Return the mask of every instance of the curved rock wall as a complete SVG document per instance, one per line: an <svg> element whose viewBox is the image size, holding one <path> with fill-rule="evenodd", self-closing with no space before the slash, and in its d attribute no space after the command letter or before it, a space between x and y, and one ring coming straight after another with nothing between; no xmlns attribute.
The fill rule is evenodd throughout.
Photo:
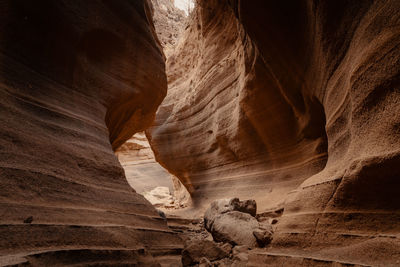
<svg viewBox="0 0 400 267"><path fill-rule="evenodd" d="M151 144L160 163L177 176L191 191L195 202L201 207L212 199L231 196L256 199L261 210L283 205L285 211L274 236L273 248L291 250L303 253L319 253L321 257L348 259L355 262L374 264L393 264L400 259L400 245L398 240L399 200L398 188L400 139L399 85L400 3L394 0L380 1L316 1L276 2L258 0L254 1L200 1L184 40L167 62L170 90L157 114L155 126L148 132L151 137Z"/></svg>
<svg viewBox="0 0 400 267"><path fill-rule="evenodd" d="M116 154L121 164L125 171L125 174L130 185L140 194L151 191L157 187L168 187L171 193L177 196L177 200L182 199L182 195L178 192L174 192L174 188L178 191L184 191L184 186L181 185L178 179L169 173L156 162L153 152L143 131L134 135L116 150ZM169 51L172 51L182 31L187 18L184 12L175 7L173 0L152 0L154 17L154 26L158 37L162 46L164 54L168 57ZM188 197L187 192L185 197Z"/></svg>
<svg viewBox="0 0 400 267"><path fill-rule="evenodd" d="M308 177L323 168L326 160L326 137L324 129L325 119L322 106L316 97L295 94L294 99L289 99L274 76L270 74L259 52L238 21L233 10L223 1L206 1L198 3L198 7L192 15L191 23L174 52L167 60L167 71L169 83L169 92L157 114L155 125L149 132L151 145L159 162L182 181L191 192L195 204L202 206L213 199L238 196L242 198L255 198L263 209L273 209L281 206L288 191L295 188Z"/></svg>
<svg viewBox="0 0 400 267"><path fill-rule="evenodd" d="M113 151L136 132L143 130L152 122L156 109L166 94L166 80L163 55L152 26L150 3L146 1L31 1L14 0L1 2L0 33L0 181L0 237L0 265L27 261L36 266L72 265L76 262L84 264L150 264L152 258L142 250L150 247L150 253L180 248L180 240L171 232L152 206L142 196L135 193L127 183L122 169Z"/></svg>
<svg viewBox="0 0 400 267"><path fill-rule="evenodd" d="M307 245L315 252L316 248L333 246L330 251L325 252L325 257L341 257L371 264L393 264L400 259L400 245L398 240L399 196L394 190L397 186L400 169L396 166L399 162L400 143L398 127L400 120L399 112L400 42L399 14L400 6L398 1L340 1L334 4L327 1L306 1L303 9L284 6L271 7L267 4L261 5L256 9L242 4L239 15L249 34L254 39L267 62L276 59L276 54L264 48L270 39L279 40L279 36L270 33L267 41L265 33L257 32L258 27L257 22L265 21L265 12L271 10L275 16L284 17L289 9L294 13L303 10L302 14L307 14L307 20L302 24L303 18L296 19L286 29L295 29L294 25L304 25L306 38L298 39L294 47L288 49L307 56L302 86L303 94L313 94L323 105L326 116L326 131L328 139L328 161L323 171L307 179L302 185L289 195L285 205L285 212L275 236L275 246L289 248ZM272 28L282 26L279 20L267 23ZM275 47L284 47L278 42ZM285 10L283 15L279 10Z"/></svg>

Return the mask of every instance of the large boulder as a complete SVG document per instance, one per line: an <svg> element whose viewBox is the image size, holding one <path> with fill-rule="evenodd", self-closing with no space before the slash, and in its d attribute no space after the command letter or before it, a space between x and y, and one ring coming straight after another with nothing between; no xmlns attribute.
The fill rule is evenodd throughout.
<svg viewBox="0 0 400 267"><path fill-rule="evenodd" d="M211 232L215 241L220 242L228 242L235 245L246 245L252 247L256 246L256 239L252 232L258 230L259 226L258 222L255 218L250 215L246 213L236 211L232 211L216 217L212 226Z"/></svg>
<svg viewBox="0 0 400 267"><path fill-rule="evenodd" d="M206 211L204 217L204 224L206 229L210 231L215 219L220 215L232 211L238 211L249 214L254 217L256 214L256 210L257 208L255 200L248 200L240 201L239 198L232 198L228 199L220 199L212 202L210 206Z"/></svg>
<svg viewBox="0 0 400 267"><path fill-rule="evenodd" d="M207 210L204 216L204 223L205 227L212 235L214 240L218 242L227 242L236 245L245 245L251 247L258 246L263 247L271 242L272 238L272 227L267 223L259 223L255 217L256 213L256 202L253 200L249 200L241 201L237 198L233 198L229 199L222 199L214 201Z"/></svg>

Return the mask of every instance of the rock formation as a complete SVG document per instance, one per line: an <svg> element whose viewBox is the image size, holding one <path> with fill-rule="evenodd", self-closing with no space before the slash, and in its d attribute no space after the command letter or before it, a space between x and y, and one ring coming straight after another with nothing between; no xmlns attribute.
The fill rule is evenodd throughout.
<svg viewBox="0 0 400 267"><path fill-rule="evenodd" d="M180 180L190 192L193 200L192 212L201 214L213 200L234 197L256 200L259 214L246 216L274 224L272 242L267 248L251 249L219 245L226 253L211 255L213 244L205 242L186 250L189 264L209 265L212 260L226 262L246 262L248 266L372 265L395 266L400 264L400 197L398 193L400 166L400 0L314 0L280 1L198 0L182 39L174 50L169 51L165 73L165 59L152 22L152 10L150 0L37 1L7 0L1 2L0 33L0 206L0 265L24 264L38 266L73 265L139 265L176 264L174 257L184 247L177 233L185 227L168 228L164 218L140 195L130 188L114 152L136 132L146 131L157 161ZM169 17L170 0L153 0L163 9ZM203 225L190 222L192 228L200 228L201 240L209 240ZM172 33L161 38L165 44L177 37ZM262 232L253 232L255 238L261 240L269 238ZM166 94L168 80L169 91L152 124L156 110ZM169 225L185 218L169 217ZM172 26L156 19L157 23L175 31Z"/></svg>
<svg viewBox="0 0 400 267"><path fill-rule="evenodd" d="M164 51L167 55L176 45L183 30L184 25L186 22L186 16L185 12L175 7L174 0L152 0L154 11L154 23L157 34L164 49Z"/></svg>
<svg viewBox="0 0 400 267"><path fill-rule="evenodd" d="M155 206L168 209L185 207L190 204L191 198L189 193L179 180L179 179L165 170L159 163L155 161L154 155L143 131L134 135L121 146L115 152L124 170L126 178L129 184L137 193L141 194Z"/></svg>
<svg viewBox="0 0 400 267"><path fill-rule="evenodd" d="M141 132L134 135L115 151L121 164L125 171L125 174L129 183L138 193L142 194L154 205L168 207L177 207L186 206L190 201L190 196L185 188L178 179L169 173L157 163L144 132ZM152 0L154 17L154 25L159 39L163 48L164 54L168 57L169 52L173 49L183 29L187 17L183 11L175 7L173 0ZM169 193L159 195L157 187L164 187L162 190L169 188Z"/></svg>
<svg viewBox="0 0 400 267"><path fill-rule="evenodd" d="M400 169L400 104L399 82L400 60L400 2L395 0L379 1L317 1L307 0L291 2L251 1L199 1L183 38L167 62L169 93L157 113L155 125L148 132L151 144L158 161L181 180L191 193L197 208L203 208L213 199L230 197L255 198L261 211L284 208L284 213L278 224L273 243L274 249L306 254L311 257L321 257L367 264L395 264L400 262L399 221L400 196L397 192Z"/></svg>
<svg viewBox="0 0 400 267"><path fill-rule="evenodd" d="M245 245L248 247L254 247L258 244L261 248L270 243L272 234L272 227L268 222L266 223L262 219L260 224L255 217L256 215L256 202L253 200L240 201L237 197L232 199L222 199L214 201L207 210L204 215L204 227L212 234L213 238L216 242L225 242L230 243L233 245Z"/></svg>
<svg viewBox="0 0 400 267"><path fill-rule="evenodd" d="M148 133L151 137L151 144L158 161L181 180L191 193L194 200L200 206L206 207L212 199L232 197L254 198L262 209L273 209L281 206L288 192L301 184L305 179L323 168L326 161L326 135L324 129L324 116L322 105L313 97L305 95L304 114L294 112L291 103L277 86L273 87L267 79L267 70L257 49L237 19L233 9L228 6L227 1L198 1L198 7L193 13L190 24L180 42L167 61L167 69L169 88L168 94L157 114L155 125Z"/></svg>
<svg viewBox="0 0 400 267"><path fill-rule="evenodd" d="M33 1L11 0L2 1L0 23L0 148L1 157L0 176L1 221L0 232L0 265L24 263L36 266L54 266L80 264L86 265L101 264L110 266L115 264L150 265L155 262L149 253L157 256L166 252L180 250L181 241L169 228L149 202L131 189L125 178L123 170L113 152L135 132L142 131L152 123L156 109L166 94L167 87L163 55L152 25L150 4L147 0L129 1L120 0L104 1Z"/></svg>
<svg viewBox="0 0 400 267"><path fill-rule="evenodd" d="M125 172L125 174L129 184L139 193L147 192L159 186L166 187L173 191L173 185L171 175L155 161L154 155L151 149L146 137L143 132L141 132L136 134L116 150L116 154Z"/></svg>

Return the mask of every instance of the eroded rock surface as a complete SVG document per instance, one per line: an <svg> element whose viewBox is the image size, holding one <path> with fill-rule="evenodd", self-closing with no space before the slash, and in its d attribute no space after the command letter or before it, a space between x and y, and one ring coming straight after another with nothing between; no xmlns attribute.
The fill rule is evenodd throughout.
<svg viewBox="0 0 400 267"><path fill-rule="evenodd" d="M122 169L113 151L136 132L142 131L152 123L155 111L165 95L167 86L162 51L157 42L151 19L150 3L144 0L132 1L12 1L1 2L0 33L0 181L0 225L0 265L27 262L35 266L83 265L148 264L155 263L150 254L157 251L173 251L181 247L179 238L169 230L166 224L149 202L131 189L126 180Z"/></svg>
<svg viewBox="0 0 400 267"><path fill-rule="evenodd" d="M216 243L208 240L204 240L200 242L196 241L193 241L185 246L185 248L182 253L182 265L187 266L193 265L202 261L205 261L204 264L208 261L203 260L205 257L209 262L219 260L229 256L230 251L224 250L221 246Z"/></svg>
<svg viewBox="0 0 400 267"><path fill-rule="evenodd" d="M256 208L257 206L255 200L247 200L241 201L237 198L233 198L231 199L220 199L212 202L209 207L206 211L204 215L204 219L206 230L210 230L216 218L221 215L233 211L238 211L244 213L250 214L252 217L256 216Z"/></svg>
<svg viewBox="0 0 400 267"><path fill-rule="evenodd" d="M278 224L273 243L277 250L285 249L291 253L311 253L306 257L327 258L369 264L395 264L400 260L399 223L399 195L396 190L398 186L400 150L399 126L400 122L400 98L399 89L400 65L399 38L400 2L395 0L381 1L321 1L305 0L293 2L249 1L205 1L200 1L182 41L166 64L170 90L157 115L155 125L149 132L156 158L188 188L197 207L204 209L214 199L236 196L243 198L255 198L262 212L284 207L284 213Z"/></svg>
<svg viewBox="0 0 400 267"><path fill-rule="evenodd" d="M198 207L205 209L212 200L237 196L244 199L255 198L262 209L275 209L283 203L287 192L295 188L308 177L322 169L326 161L326 135L324 129L324 115L322 105L315 99L310 96L305 96L303 113L294 113L292 106L297 103L288 102L284 93L268 79L272 79L254 43L246 33L227 1L200 1L196 10L192 13L190 24L174 51L167 59L167 69L169 88L168 94L157 113L155 125L148 133L151 138L150 142L158 161L172 173L178 177L191 193Z"/></svg>
<svg viewBox="0 0 400 267"><path fill-rule="evenodd" d="M144 192L143 195L152 205L156 207L173 206L174 204L174 199L172 196L168 187L157 187L152 190L148 192Z"/></svg>
<svg viewBox="0 0 400 267"><path fill-rule="evenodd" d="M272 239L272 226L267 222L259 223L255 216L256 216L256 202L253 200L247 200L241 201L237 198L231 199L223 199L214 201L207 210L204 215L204 227L212 234L213 238L216 242L225 242L230 243L233 245L244 245L248 247L254 247L258 244L261 248L270 243Z"/></svg>
<svg viewBox="0 0 400 267"><path fill-rule="evenodd" d="M187 191L177 178L166 171L160 164L156 162L153 152L150 147L144 132L140 132L135 134L121 146L117 149L116 154L121 164L125 171L125 174L129 183L138 193L143 194L151 195L151 191L159 187L168 187L173 195L175 199L166 200L161 202L157 201L157 205L164 203L166 207L179 206L186 206L190 200L190 196ZM152 0L153 8L152 6L155 30L164 52L166 58L175 45L180 36L187 18L183 11L175 7L173 0ZM152 198L148 200L152 201L156 198Z"/></svg>
<svg viewBox="0 0 400 267"><path fill-rule="evenodd" d="M185 12L177 8L174 4L174 0L150 0L153 4L154 12L154 23L156 30L158 36L166 54L168 56L169 52L173 50L179 39L184 28L186 21L187 16L186 16Z"/></svg>
<svg viewBox="0 0 400 267"><path fill-rule="evenodd" d="M220 242L230 242L236 245L245 245L253 248L256 244L256 238L253 234L254 231L256 231L259 225L256 219L250 215L242 212L232 211L224 214L215 218L214 222L211 228L211 232L215 241Z"/></svg>

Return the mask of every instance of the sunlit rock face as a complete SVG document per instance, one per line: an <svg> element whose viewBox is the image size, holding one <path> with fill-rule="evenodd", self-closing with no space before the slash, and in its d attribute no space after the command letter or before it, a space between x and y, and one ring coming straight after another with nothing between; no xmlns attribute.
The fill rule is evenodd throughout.
<svg viewBox="0 0 400 267"><path fill-rule="evenodd" d="M156 39L151 19L150 3L146 1L31 1L14 0L2 1L0 23L0 140L1 164L0 168L1 190L0 265L27 261L36 266L70 265L77 262L88 265L99 263L110 265L123 261L127 264L150 264L153 260L142 248L149 252L179 248L180 242L151 205L128 185L121 167L113 151L136 132L141 131L151 124L156 110L166 93L166 80L163 55ZM42 257L36 255L43 252Z"/></svg>
<svg viewBox="0 0 400 267"><path fill-rule="evenodd" d="M273 245L275 249L297 250L301 247L305 254L318 252L321 256L371 264L394 264L400 260L399 221L400 196L398 192L400 172L400 100L399 79L400 61L399 40L400 2L395 0L381 1L298 1L289 3L266 1L197 1L198 6L183 40L166 64L170 90L157 114L155 126L149 131L157 159L186 185L199 207L213 199L232 196L256 199L260 210L283 206L285 210L274 237Z"/></svg>
<svg viewBox="0 0 400 267"><path fill-rule="evenodd" d="M125 174L130 185L140 194L147 193L158 187L168 187L172 195L178 198L171 202L180 202L175 200L182 199L181 195L178 191L184 191L179 181L175 178L157 162L151 149L144 132L141 132L134 135L115 151L121 164L125 171ZM152 8L154 16L154 24L157 36L160 41L164 53L167 57L174 47L182 31L187 18L182 10L177 9L174 5L173 1L169 0L152 0Z"/></svg>
<svg viewBox="0 0 400 267"><path fill-rule="evenodd" d="M174 4L174 0L152 0L153 7L154 11L154 23L156 30L158 36L166 54L176 45L179 38L182 32L187 16L186 18L185 12L177 8Z"/></svg>
<svg viewBox="0 0 400 267"><path fill-rule="evenodd" d="M326 137L324 129L325 118L321 103L312 96L297 95L297 102L291 101L275 82L256 47L236 18L234 10L224 1L205 1L198 3L198 7L192 14L190 25L172 55L167 59L167 68L169 91L157 114L155 125L148 133L151 137L151 144L159 162L182 181L191 192L193 199L198 206L204 207L213 199L230 197L253 198L265 209L273 209L282 206L287 192L299 186L305 179L323 168L326 160Z"/></svg>

